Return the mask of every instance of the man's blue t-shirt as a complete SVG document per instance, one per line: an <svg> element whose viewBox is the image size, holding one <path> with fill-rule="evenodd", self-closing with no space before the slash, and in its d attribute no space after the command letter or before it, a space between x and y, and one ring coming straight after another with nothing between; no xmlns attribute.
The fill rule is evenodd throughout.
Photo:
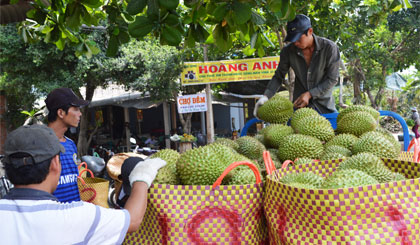
<svg viewBox="0 0 420 245"><path fill-rule="evenodd" d="M65 202L80 201L80 197L77 182L78 173L78 169L76 164L77 154L77 148L73 141L65 136L66 141L61 143L65 149L65 153L60 153L60 157L61 167L62 168L60 177L58 185L56 191L52 194L57 197L60 202Z"/></svg>

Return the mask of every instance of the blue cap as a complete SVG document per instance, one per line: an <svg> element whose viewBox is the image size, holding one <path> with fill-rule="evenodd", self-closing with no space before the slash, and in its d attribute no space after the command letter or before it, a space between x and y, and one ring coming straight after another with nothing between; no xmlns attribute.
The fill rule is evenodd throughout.
<svg viewBox="0 0 420 245"><path fill-rule="evenodd" d="M311 23L310 18L302 14L298 14L300 15L296 15L295 19L287 23L287 35L285 41L286 42L295 42L300 38L303 33L311 27Z"/></svg>

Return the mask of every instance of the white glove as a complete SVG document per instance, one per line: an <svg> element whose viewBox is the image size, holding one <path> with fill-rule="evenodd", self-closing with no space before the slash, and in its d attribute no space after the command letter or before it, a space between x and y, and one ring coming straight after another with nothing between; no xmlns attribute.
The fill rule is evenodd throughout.
<svg viewBox="0 0 420 245"><path fill-rule="evenodd" d="M257 116L257 112L260 106L262 106L267 100L268 102L268 97L264 95L265 96L263 96L259 99L255 105L254 109L253 114L256 118L258 118Z"/></svg>
<svg viewBox="0 0 420 245"><path fill-rule="evenodd" d="M157 174L159 169L166 165L166 161L163 160L159 158L154 158L152 159L147 159L138 163L131 172L129 176L129 181L131 186L132 186L134 182L141 181L139 182L144 182L150 187Z"/></svg>

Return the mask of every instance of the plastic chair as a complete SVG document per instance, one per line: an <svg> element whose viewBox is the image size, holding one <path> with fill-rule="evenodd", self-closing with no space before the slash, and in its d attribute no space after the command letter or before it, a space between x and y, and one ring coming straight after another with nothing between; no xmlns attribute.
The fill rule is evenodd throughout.
<svg viewBox="0 0 420 245"><path fill-rule="evenodd" d="M401 125L403 129L404 145L404 151L407 151L410 141L409 130L407 125L404 119L398 114L394 112L389 111L385 111L379 110L380 116L390 116L398 120ZM252 118L251 120L247 121L245 125L242 129L241 132L240 137L248 135L247 134L247 132L249 128L250 127L254 124L259 122L263 122L263 121L256 118ZM339 113L331 113L327 114L320 114L329 120L333 128L336 129L337 127L337 117Z"/></svg>

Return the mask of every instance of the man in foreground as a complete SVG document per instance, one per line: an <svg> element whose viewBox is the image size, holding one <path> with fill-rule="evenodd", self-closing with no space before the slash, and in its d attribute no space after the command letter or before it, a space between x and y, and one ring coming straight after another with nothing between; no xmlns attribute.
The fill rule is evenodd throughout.
<svg viewBox="0 0 420 245"><path fill-rule="evenodd" d="M166 165L166 162L158 158L133 163L130 158L129 168L125 167L124 161L122 174L123 184L130 187L130 195L123 210L106 209L83 201L67 203L60 203L56 197L52 195L56 188L60 177L61 167L59 156L64 150L53 130L43 125L20 126L21 127L10 133L5 143L5 157L3 161L7 176L15 186L0 202L0 236L3 244L121 244L127 232L133 232L138 230L144 216L147 204L147 191L156 176L158 169Z"/></svg>
<svg viewBox="0 0 420 245"><path fill-rule="evenodd" d="M280 54L280 62L271 81L268 84L263 96L257 102L254 109L254 116L257 117L257 110L262 105L277 92L284 81L290 67L294 70L296 77L294 85L293 100L295 109L306 107L310 107L321 113L331 113L336 112L334 97L332 95L333 88L338 81L339 75L340 55L339 50L336 44L328 39L316 36L313 32L310 19L306 16L301 14L296 16L294 20L287 23L287 34L285 42L291 42L283 48Z"/></svg>

